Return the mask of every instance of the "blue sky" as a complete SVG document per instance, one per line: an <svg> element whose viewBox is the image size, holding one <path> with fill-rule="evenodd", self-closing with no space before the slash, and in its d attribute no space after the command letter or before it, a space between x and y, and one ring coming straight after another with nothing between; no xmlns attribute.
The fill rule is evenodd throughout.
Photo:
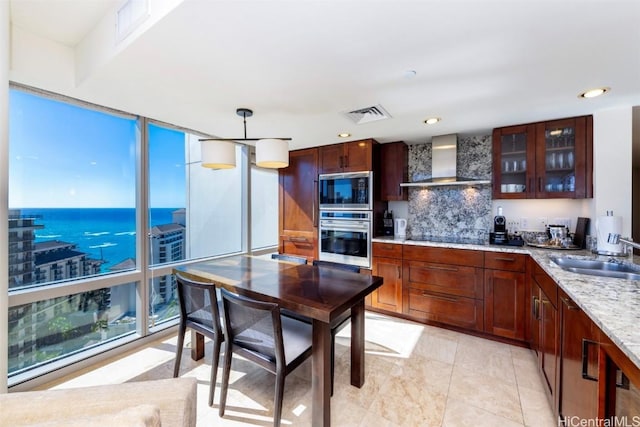
<svg viewBox="0 0 640 427"><path fill-rule="evenodd" d="M137 121L83 108L12 89L10 93L9 143L9 208L45 207L135 207L136 151ZM150 125L150 169L151 207L185 207L185 146L184 133Z"/></svg>

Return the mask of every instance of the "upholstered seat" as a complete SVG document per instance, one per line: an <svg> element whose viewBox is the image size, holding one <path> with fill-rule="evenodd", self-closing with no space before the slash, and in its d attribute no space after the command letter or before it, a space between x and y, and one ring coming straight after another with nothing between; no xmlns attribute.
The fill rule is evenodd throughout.
<svg viewBox="0 0 640 427"><path fill-rule="evenodd" d="M223 377L219 411L220 416L224 416L233 353L240 355L276 375L274 411L274 426L280 426L285 377L311 355L312 333L311 325L291 318L281 316L279 306L273 303L256 300L233 294L222 288L221 292L224 310L224 323L227 346L224 358Z"/></svg>

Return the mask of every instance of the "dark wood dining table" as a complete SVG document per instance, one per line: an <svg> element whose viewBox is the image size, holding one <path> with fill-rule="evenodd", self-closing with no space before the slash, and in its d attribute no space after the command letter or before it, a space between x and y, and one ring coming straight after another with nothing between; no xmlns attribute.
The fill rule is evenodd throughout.
<svg viewBox="0 0 640 427"><path fill-rule="evenodd" d="M281 307L312 319L312 426L330 426L331 370L331 330L342 313L351 308L351 384L359 388L364 384L364 360L365 356L364 331L364 297L383 284L383 278L324 267L296 264L248 255L238 255L212 260L193 263L178 267L173 270L198 281L207 282L245 296L278 303ZM192 357L198 358L204 355L204 340L197 337L195 347L192 351Z"/></svg>

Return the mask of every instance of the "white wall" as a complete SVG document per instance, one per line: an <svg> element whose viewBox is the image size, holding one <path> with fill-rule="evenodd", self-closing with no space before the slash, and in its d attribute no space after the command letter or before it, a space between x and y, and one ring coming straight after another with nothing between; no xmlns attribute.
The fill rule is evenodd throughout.
<svg viewBox="0 0 640 427"><path fill-rule="evenodd" d="M622 216L623 222L623 236L631 236L632 200L632 106L620 108L605 110L594 113L594 197L591 212L592 219L605 214L607 210L613 210L614 215Z"/></svg>
<svg viewBox="0 0 640 427"><path fill-rule="evenodd" d="M503 214L510 223L513 219L520 223L519 231L544 231L545 227L542 222L544 218L548 224L558 223L557 219L563 219L567 218L571 221L569 225L572 232L575 228L576 222L578 217L587 217L592 218L590 207L591 201L587 199L578 200L568 199L532 199L528 200L493 200L492 205L492 215L496 215L498 206L503 208ZM510 232L515 231L512 226L508 228Z"/></svg>
<svg viewBox="0 0 640 427"><path fill-rule="evenodd" d="M9 9L9 2L0 2L0 80L2 84L0 88L0 225L0 242L8 242L8 132L8 92L9 70L9 42L10 38ZM0 243L0 320L0 355L0 393L7 393L8 360L8 329L5 325L8 318L8 245Z"/></svg>

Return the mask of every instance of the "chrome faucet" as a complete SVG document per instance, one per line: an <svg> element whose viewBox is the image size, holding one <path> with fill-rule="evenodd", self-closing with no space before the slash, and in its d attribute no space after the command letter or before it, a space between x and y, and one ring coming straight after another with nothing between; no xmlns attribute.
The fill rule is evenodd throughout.
<svg viewBox="0 0 640 427"><path fill-rule="evenodd" d="M632 247L640 250L640 244L636 243L630 238L624 238L619 234L613 233L609 233L608 237L607 242L611 244L615 244L622 243L623 245L630 246Z"/></svg>

